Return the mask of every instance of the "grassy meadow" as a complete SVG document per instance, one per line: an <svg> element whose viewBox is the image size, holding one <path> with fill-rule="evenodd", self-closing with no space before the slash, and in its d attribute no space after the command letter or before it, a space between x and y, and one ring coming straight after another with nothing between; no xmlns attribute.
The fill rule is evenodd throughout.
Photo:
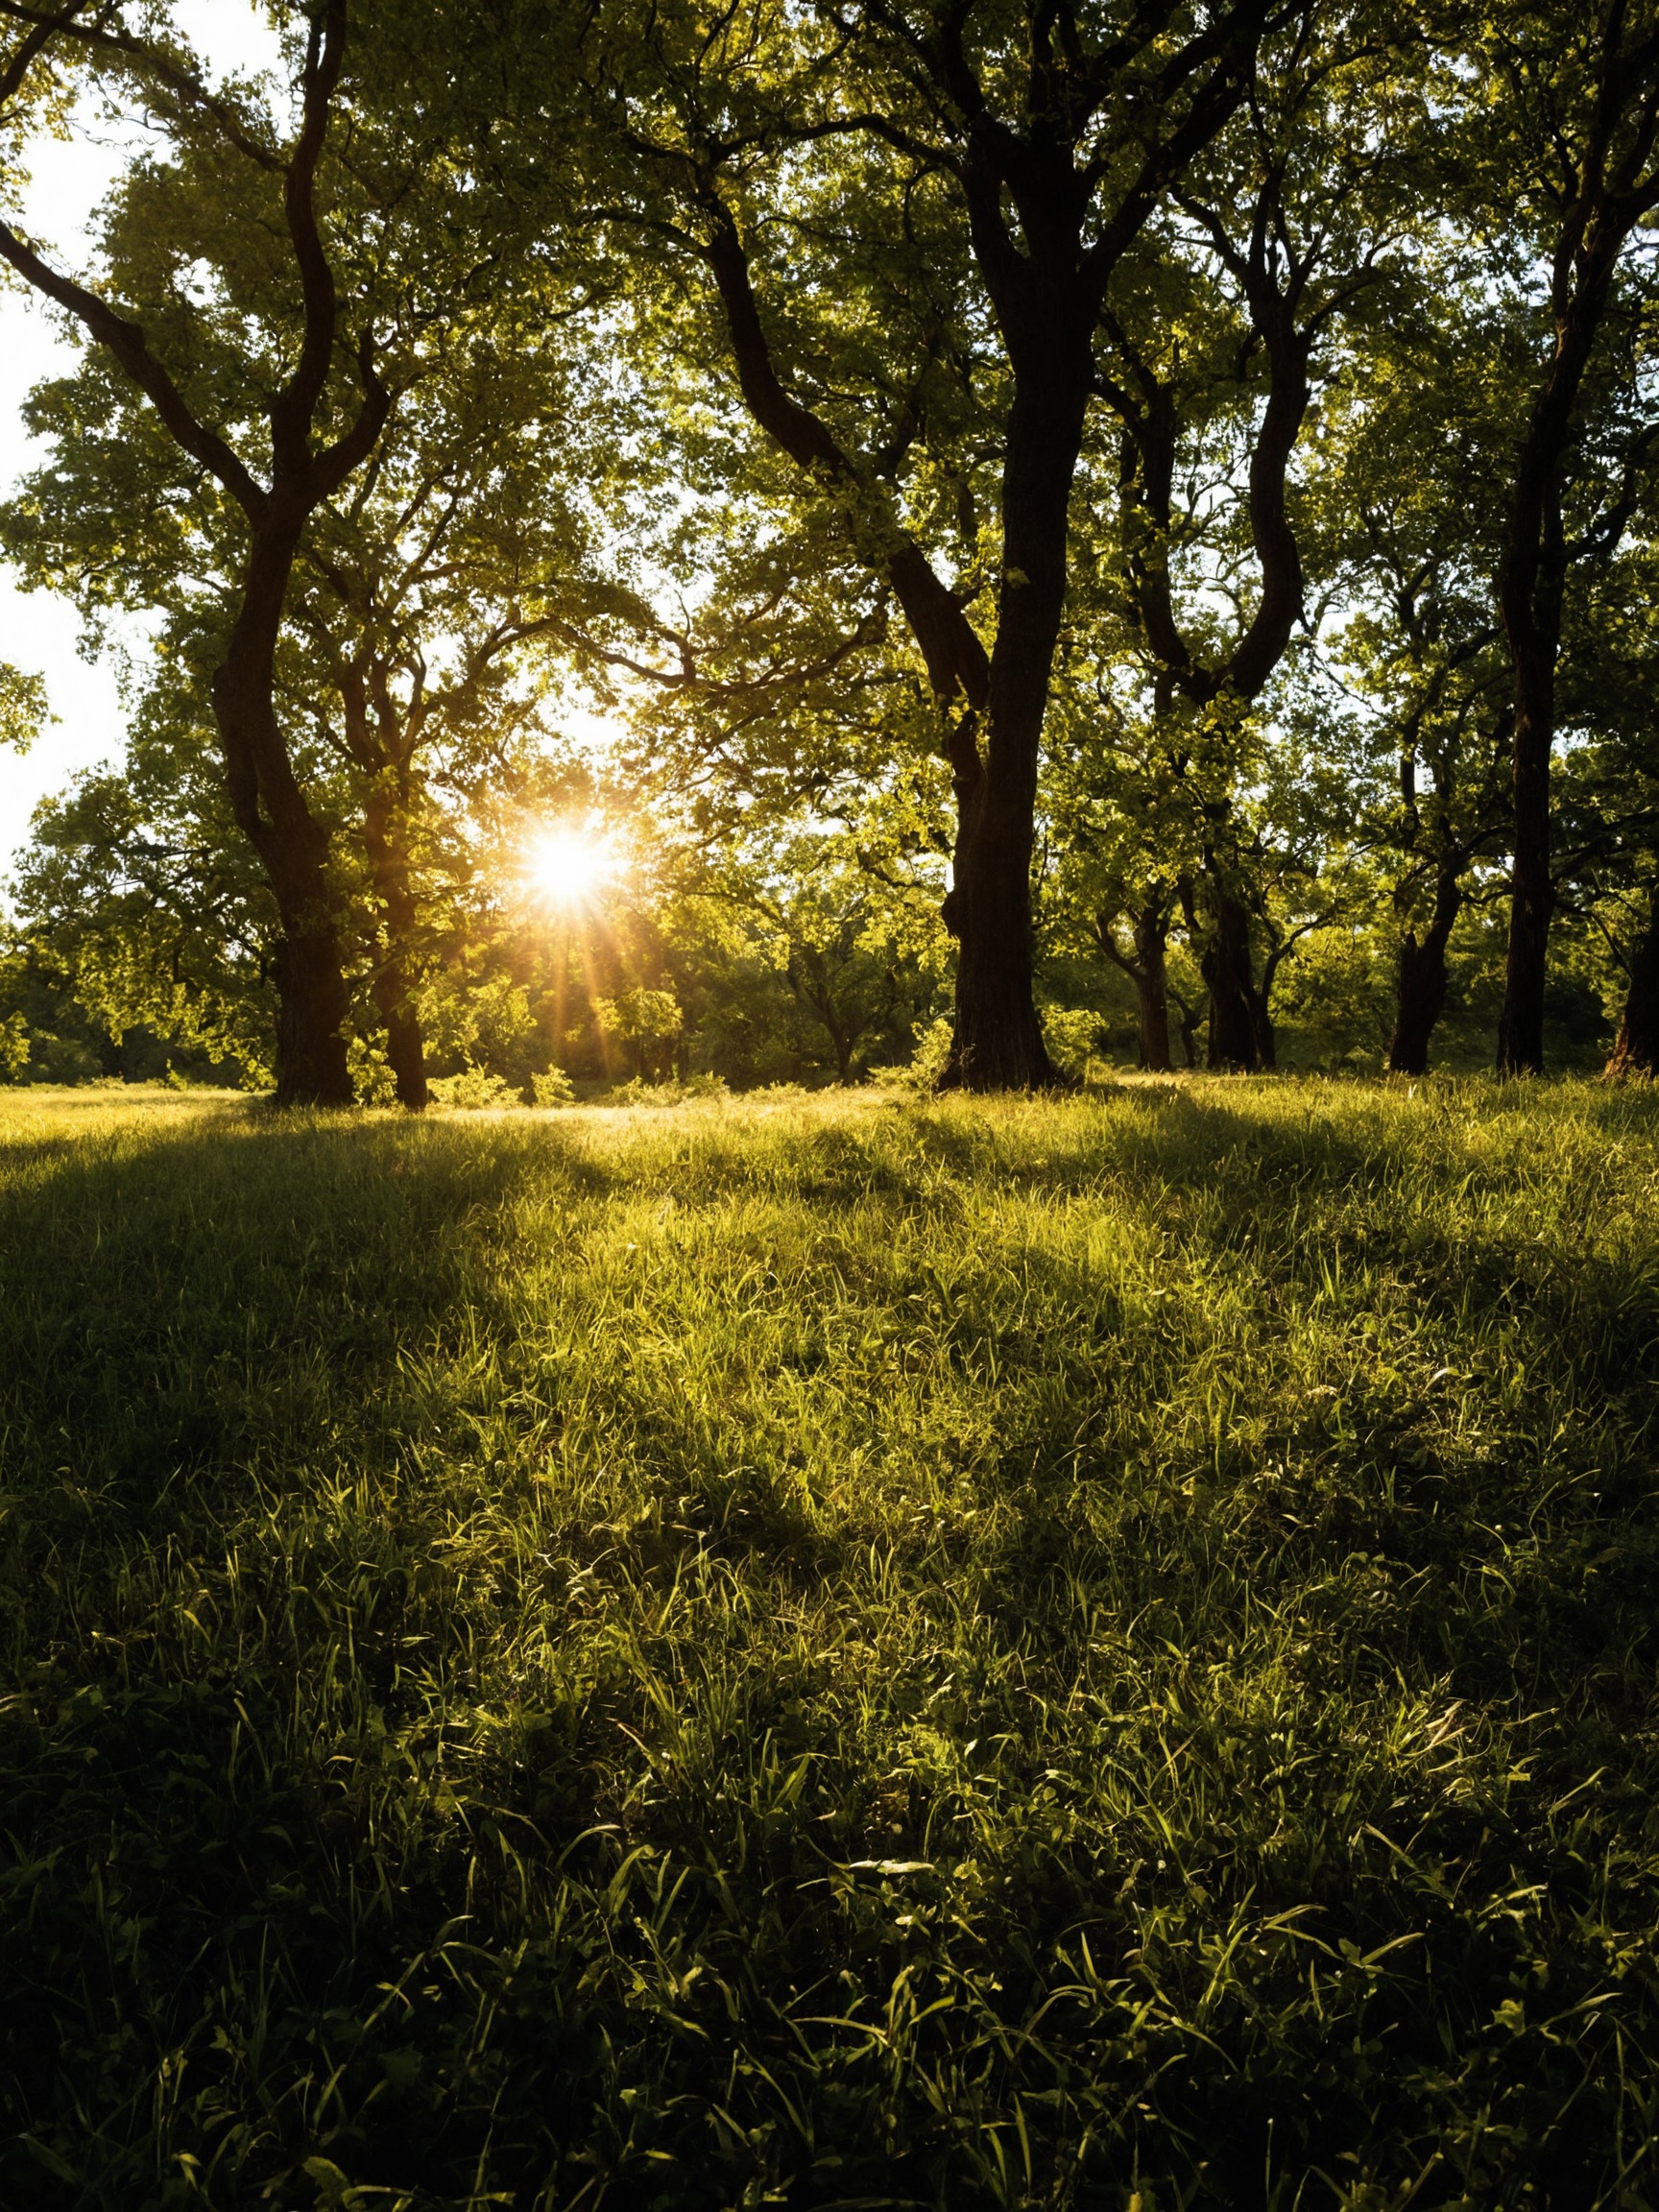
<svg viewBox="0 0 1659 2212"><path fill-rule="evenodd" d="M0 2203L36 2207L749 2208L1644 2206L1659 2201L1659 1097L1645 1090L1185 1079L1042 1103L789 1094L658 1108L287 1121L230 1098L0 1093Z"/></svg>

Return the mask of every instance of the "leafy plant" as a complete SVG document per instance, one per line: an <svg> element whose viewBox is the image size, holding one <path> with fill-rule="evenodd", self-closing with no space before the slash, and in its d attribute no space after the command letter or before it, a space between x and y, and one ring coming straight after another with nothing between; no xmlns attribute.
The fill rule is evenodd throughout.
<svg viewBox="0 0 1659 2212"><path fill-rule="evenodd" d="M517 1092L500 1076L486 1068L469 1066L452 1076L434 1079L429 1086L435 1102L469 1111L476 1111L515 1106L522 1103Z"/></svg>

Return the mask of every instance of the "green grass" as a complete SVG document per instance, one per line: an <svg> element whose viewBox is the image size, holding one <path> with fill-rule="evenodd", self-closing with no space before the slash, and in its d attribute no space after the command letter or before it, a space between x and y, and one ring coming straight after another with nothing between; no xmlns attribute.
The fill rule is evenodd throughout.
<svg viewBox="0 0 1659 2212"><path fill-rule="evenodd" d="M1659 2058L1659 1098L1647 1092L1189 1081L1048 1104L919 1104L834 1094L618 1112L281 1122L228 1100L12 1094L0 1100L0 1488L5 1492L0 1729L0 2202L23 2206L702 2207L1644 2206L1658 2200Z"/></svg>

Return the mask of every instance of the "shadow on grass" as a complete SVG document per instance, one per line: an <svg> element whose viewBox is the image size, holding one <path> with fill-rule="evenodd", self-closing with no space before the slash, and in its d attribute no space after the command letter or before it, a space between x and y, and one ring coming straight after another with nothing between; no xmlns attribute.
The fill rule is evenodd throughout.
<svg viewBox="0 0 1659 2212"><path fill-rule="evenodd" d="M1456 1136L1393 1131L1382 1102L1231 1095L1130 1092L1129 1112L1051 1120L922 1110L761 1142L736 1118L601 1133L517 1123L226 1124L40 1153L0 1189L0 1328L10 1544L1 1594L10 1670L0 1769L16 1861L0 1883L9 2142L0 2189L43 2206L346 2201L647 2206L1112 2204L1144 2183L1192 2206L1480 2201L1594 2202L1609 2144L1652 2117L1654 1869L1641 1698L1651 1676L1651 1275L1646 1254L1541 1244L1508 1218L1399 1205L1406 1171L1458 1180ZM521 1205L553 1223L636 1193L876 1214L858 1295L921 1315L1002 1427L965 1485L959 1525L838 1527L762 1453L722 1463L719 1423L632 1407L625 1440L654 1495L618 1522L600 1461L549 1478L581 1360L514 1367ZM987 1186L1055 1202L1109 1196L1170 1260L1175 1295L1142 1309L1034 1238L1018 1298L998 1288L1006 1252L964 1250L960 1223ZM917 1222L938 1230L931 1275L909 1281L892 1252ZM1595 1100L1599 1129L1642 1135L1646 1108ZM637 1301L610 1318L625 1335L673 1319ZM1477 1171L1524 1190L1524 1159Z"/></svg>

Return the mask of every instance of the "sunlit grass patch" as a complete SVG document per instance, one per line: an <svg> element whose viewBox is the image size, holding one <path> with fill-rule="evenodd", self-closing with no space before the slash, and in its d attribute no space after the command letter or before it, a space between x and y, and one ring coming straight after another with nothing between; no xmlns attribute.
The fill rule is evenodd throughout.
<svg viewBox="0 0 1659 2212"><path fill-rule="evenodd" d="M830 1094L649 1109L287 1122L227 1101L0 1100L5 1569L9 2162L0 2176L19 2202L307 2204L352 2186L404 2205L842 2203L1390 2203L1427 2173L1421 2202L1643 2202L1655 2092L1654 1392L1659 1377L1659 1114L1642 1093L1198 1081L1001 1104Z"/></svg>

